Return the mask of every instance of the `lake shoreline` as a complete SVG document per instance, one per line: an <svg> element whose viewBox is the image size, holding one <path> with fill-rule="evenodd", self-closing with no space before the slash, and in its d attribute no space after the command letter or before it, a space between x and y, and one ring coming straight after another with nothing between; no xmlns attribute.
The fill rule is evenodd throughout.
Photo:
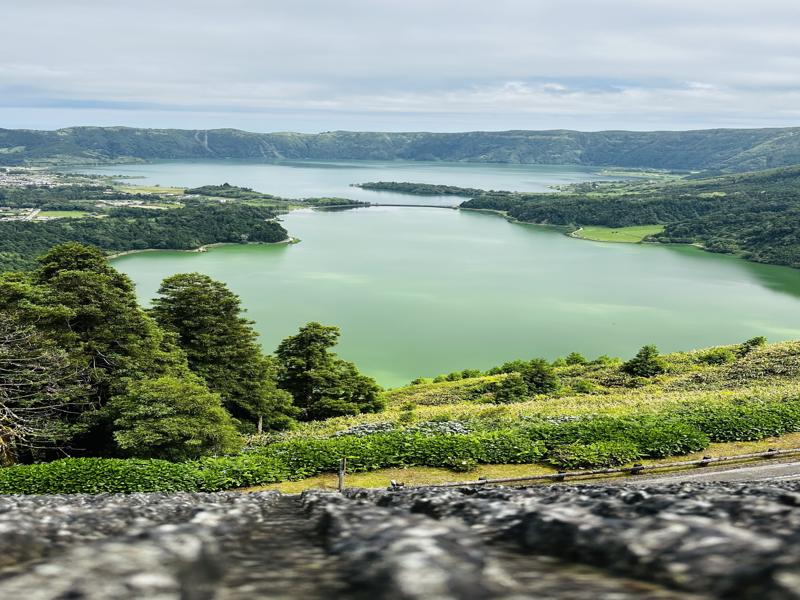
<svg viewBox="0 0 800 600"><path fill-rule="evenodd" d="M203 253L208 251L212 248L224 246L239 245L288 245L295 244L300 242L299 238L290 236L285 239L277 242L249 242L245 243L231 242L221 242L202 245L196 248L188 249L154 248L128 250L106 256L107 260L113 260L124 256L149 252L172 252L195 253Z"/></svg>

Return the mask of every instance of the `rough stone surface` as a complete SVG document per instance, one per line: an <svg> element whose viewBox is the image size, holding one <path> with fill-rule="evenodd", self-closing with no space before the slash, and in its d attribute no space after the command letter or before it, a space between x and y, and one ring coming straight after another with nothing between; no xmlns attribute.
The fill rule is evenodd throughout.
<svg viewBox="0 0 800 600"><path fill-rule="evenodd" d="M0 598L34 600L81 599L236 600L247 598L384 598L393 600L436 599L594 598L612 600L651 598L800 599L800 482L779 481L770 483L694 483L639 485L561 485L524 488L369 490L348 490L344 495L312 491L298 497L267 493L89 495L21 497L0 497Z"/></svg>

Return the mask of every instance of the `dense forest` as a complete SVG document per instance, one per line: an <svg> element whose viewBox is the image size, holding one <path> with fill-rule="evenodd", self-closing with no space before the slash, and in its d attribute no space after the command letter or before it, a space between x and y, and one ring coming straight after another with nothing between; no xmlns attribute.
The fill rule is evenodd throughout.
<svg viewBox="0 0 800 600"><path fill-rule="evenodd" d="M237 204L199 204L168 210L137 208L113 208L98 218L60 219L42 222L17 220L0 222L0 271L31 268L35 263L35 258L57 244L69 241L90 244L110 253L146 249L191 249L208 244L217 243L265 242L272 243L286 240L288 235L285 229L274 220L275 214L268 208Z"/></svg>
<svg viewBox="0 0 800 600"><path fill-rule="evenodd" d="M74 127L55 131L0 130L0 164L91 164L120 161L138 161L154 159L244 159L271 161L287 159L341 159L454 161L529 164L558 164L696 170L747 171L800 163L800 129L726 129L687 131L634 132L618 131L582 132L563 130L444 133L327 132L318 134L282 133L253 133L230 129L207 130L145 129L114 127Z"/></svg>

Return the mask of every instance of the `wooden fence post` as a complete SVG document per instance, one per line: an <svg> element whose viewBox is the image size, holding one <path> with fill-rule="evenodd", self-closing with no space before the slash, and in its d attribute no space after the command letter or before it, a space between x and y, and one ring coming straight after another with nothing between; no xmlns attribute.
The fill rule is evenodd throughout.
<svg viewBox="0 0 800 600"><path fill-rule="evenodd" d="M344 491L345 487L345 477L347 460L346 457L341 459L338 472L338 490L340 493Z"/></svg>

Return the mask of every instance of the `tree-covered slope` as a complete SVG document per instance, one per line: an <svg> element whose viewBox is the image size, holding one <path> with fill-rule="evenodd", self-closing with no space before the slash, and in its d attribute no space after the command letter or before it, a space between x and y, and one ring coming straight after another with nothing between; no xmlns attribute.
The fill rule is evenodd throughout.
<svg viewBox="0 0 800 600"><path fill-rule="evenodd" d="M395 159L418 160L640 167L687 170L714 169L724 171L741 171L783 166L800 162L800 128L766 129L727 129L686 131L638 132L618 131L582 132L563 130L445 133L411 132L328 132L317 134L283 133L253 133L230 129L205 130L141 129L118 127L74 127L55 131L44 131L0 129L0 164L51 163L87 163L157 159L241 159L264 160L297 159Z"/></svg>
<svg viewBox="0 0 800 600"><path fill-rule="evenodd" d="M529 194L509 192L485 192L462 203L463 208L505 211L512 218L525 222L576 227L589 225L611 227L660 224L665 226L664 231L651 237L654 241L699 244L711 251L738 254L754 261L800 267L800 166L756 172L663 182L632 183L626 182L576 184L559 193Z"/></svg>

